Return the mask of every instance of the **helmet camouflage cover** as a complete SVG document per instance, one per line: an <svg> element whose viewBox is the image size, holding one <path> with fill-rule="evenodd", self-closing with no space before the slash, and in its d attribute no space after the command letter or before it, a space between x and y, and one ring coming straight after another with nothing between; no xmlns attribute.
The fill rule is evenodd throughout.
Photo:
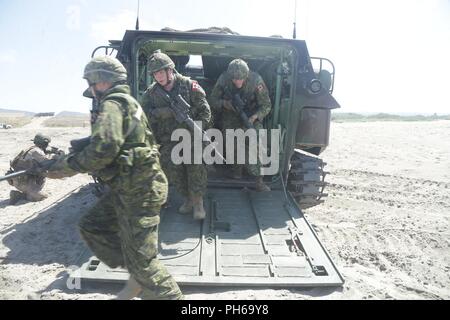
<svg viewBox="0 0 450 320"><path fill-rule="evenodd" d="M247 64L244 60L240 59L236 59L232 61L231 61L228 67L227 71L231 78L233 79L242 80L247 78L249 73L249 68Z"/></svg>
<svg viewBox="0 0 450 320"><path fill-rule="evenodd" d="M34 144L38 146L47 145L51 142L51 138L41 133L37 133L39 134L36 134L33 140Z"/></svg>
<svg viewBox="0 0 450 320"><path fill-rule="evenodd" d="M171 58L167 55L159 51L155 51L149 58L148 63L148 72L151 74L166 68L174 69L175 65Z"/></svg>
<svg viewBox="0 0 450 320"><path fill-rule="evenodd" d="M125 68L121 62L117 59L113 57L109 56L99 56L95 57L85 66L83 78L87 80L91 84L102 82L108 82L113 83L127 80L127 72Z"/></svg>

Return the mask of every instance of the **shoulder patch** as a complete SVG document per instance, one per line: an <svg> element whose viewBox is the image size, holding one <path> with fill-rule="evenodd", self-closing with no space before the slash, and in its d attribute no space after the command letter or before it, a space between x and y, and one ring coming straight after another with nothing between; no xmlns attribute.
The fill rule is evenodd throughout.
<svg viewBox="0 0 450 320"><path fill-rule="evenodd" d="M265 90L265 87L263 83L261 83L257 85L257 88L258 92L261 92Z"/></svg>
<svg viewBox="0 0 450 320"><path fill-rule="evenodd" d="M192 81L192 85L191 87L193 92L199 92L203 94L205 94L204 90L203 89L198 83L197 81Z"/></svg>

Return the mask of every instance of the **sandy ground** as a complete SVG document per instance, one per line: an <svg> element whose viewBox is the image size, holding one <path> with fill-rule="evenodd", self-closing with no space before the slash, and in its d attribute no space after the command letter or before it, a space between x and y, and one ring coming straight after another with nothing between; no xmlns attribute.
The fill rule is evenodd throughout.
<svg viewBox="0 0 450 320"><path fill-rule="evenodd" d="M450 202L450 121L429 122L333 123L331 129L331 144L322 156L327 163L329 196L324 204L304 211L346 281L343 288L277 289L182 287L187 299L450 299L450 235L449 224ZM76 231L77 222L84 211L92 205L94 198L86 184L91 181L87 175L79 175L73 178L57 181L49 181L45 189L51 197L39 203L20 202L17 206L8 206L9 186L5 181L0 184L0 299L110 299L118 289L113 287L83 287L81 291L67 289L67 272L76 262L84 247ZM52 145L67 148L70 140L88 135L89 128L40 128L41 119L33 121L27 127L0 131L0 173L7 171L9 161L22 148L26 147L36 132L44 132L52 137Z"/></svg>

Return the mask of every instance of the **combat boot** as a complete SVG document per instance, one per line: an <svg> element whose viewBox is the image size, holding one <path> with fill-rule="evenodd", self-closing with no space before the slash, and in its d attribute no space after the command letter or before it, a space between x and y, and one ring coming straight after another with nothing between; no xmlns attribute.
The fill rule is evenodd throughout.
<svg viewBox="0 0 450 320"><path fill-rule="evenodd" d="M178 209L179 213L184 214L188 214L192 212L193 208L193 201L191 196L188 196L185 200L181 207Z"/></svg>
<svg viewBox="0 0 450 320"><path fill-rule="evenodd" d="M270 187L266 185L263 181L263 178L264 177L260 176L256 178L255 184L255 188L257 192L266 192L271 191Z"/></svg>
<svg viewBox="0 0 450 320"><path fill-rule="evenodd" d="M142 291L142 288L140 284L135 280L133 276L130 276L130 277L125 286L117 295L115 299L116 300L129 300L133 298L138 296Z"/></svg>
<svg viewBox="0 0 450 320"><path fill-rule="evenodd" d="M43 192L27 192L26 196L27 200L28 200L32 202L36 202L41 201L47 198L48 198L48 194L47 194Z"/></svg>
<svg viewBox="0 0 450 320"><path fill-rule="evenodd" d="M11 190L10 193L10 198L9 203L10 205L14 205L19 201L27 198L26 197L22 192L14 190Z"/></svg>
<svg viewBox="0 0 450 320"><path fill-rule="evenodd" d="M203 204L203 199L202 195L195 195L197 196L193 196L193 216L195 220L201 220L205 218L206 214Z"/></svg>

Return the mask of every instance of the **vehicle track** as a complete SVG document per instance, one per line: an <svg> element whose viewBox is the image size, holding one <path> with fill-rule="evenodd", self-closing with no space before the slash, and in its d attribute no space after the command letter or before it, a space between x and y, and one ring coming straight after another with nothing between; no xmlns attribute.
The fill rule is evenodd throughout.
<svg viewBox="0 0 450 320"><path fill-rule="evenodd" d="M328 192L337 196L343 196L357 200L370 201L386 204L390 206L405 207L415 207L419 205L428 205L432 198L435 205L446 208L450 208L450 183L392 175L381 174L374 172L342 169L331 172L330 176L332 177L328 187Z"/></svg>

